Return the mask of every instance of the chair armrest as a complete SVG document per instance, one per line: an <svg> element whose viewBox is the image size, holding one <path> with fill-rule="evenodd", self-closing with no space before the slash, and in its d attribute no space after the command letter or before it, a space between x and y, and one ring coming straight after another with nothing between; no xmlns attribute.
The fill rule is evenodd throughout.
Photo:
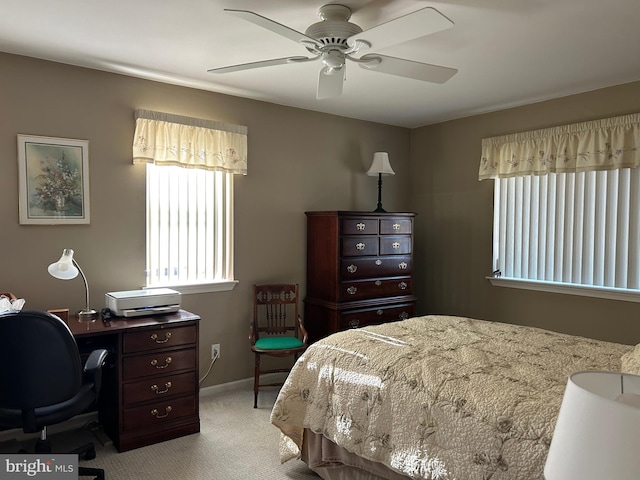
<svg viewBox="0 0 640 480"><path fill-rule="evenodd" d="M105 363L108 352L106 349L98 349L91 352L84 366L84 374L92 379L97 394L100 391L102 374L102 368Z"/></svg>
<svg viewBox="0 0 640 480"><path fill-rule="evenodd" d="M308 343L308 334L304 326L304 324L300 315L298 315L298 324L301 334L302 332L303 337L302 341L306 346Z"/></svg>

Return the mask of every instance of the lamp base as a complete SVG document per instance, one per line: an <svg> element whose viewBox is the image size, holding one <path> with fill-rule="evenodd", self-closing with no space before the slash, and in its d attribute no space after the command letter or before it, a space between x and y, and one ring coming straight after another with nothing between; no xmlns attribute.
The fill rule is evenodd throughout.
<svg viewBox="0 0 640 480"><path fill-rule="evenodd" d="M387 213L386 209L385 211L381 206L377 206L379 207L377 208L372 212L377 213Z"/></svg>
<svg viewBox="0 0 640 480"><path fill-rule="evenodd" d="M92 309L88 308L87 308L78 312L78 317L79 321L94 321L96 320L98 316L98 312Z"/></svg>

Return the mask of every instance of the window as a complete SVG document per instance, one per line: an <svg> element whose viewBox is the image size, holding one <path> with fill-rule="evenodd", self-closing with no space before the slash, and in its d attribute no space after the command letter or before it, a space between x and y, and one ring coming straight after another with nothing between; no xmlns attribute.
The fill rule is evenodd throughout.
<svg viewBox="0 0 640 480"><path fill-rule="evenodd" d="M146 287L177 287L183 294L232 289L235 284L233 273L233 175L247 173L247 127L224 124L220 122L146 110L135 110L136 126L133 145L133 163L147 163L147 222Z"/></svg>
<svg viewBox="0 0 640 480"><path fill-rule="evenodd" d="M640 167L640 113L483 139L479 179L494 179L493 276L489 277L493 285L497 285L617 299L640 302Z"/></svg>
<svg viewBox="0 0 640 480"><path fill-rule="evenodd" d="M226 172L147 164L147 287L173 286L190 287L210 285L203 290L211 291L211 284L218 284L221 288L226 282L233 281L233 212L232 208L233 190L233 175Z"/></svg>
<svg viewBox="0 0 640 480"><path fill-rule="evenodd" d="M499 178L495 180L493 262L502 282L506 280L530 280L523 287L554 291L564 290L576 294L627 299L627 293L640 292L640 168L612 170Z"/></svg>

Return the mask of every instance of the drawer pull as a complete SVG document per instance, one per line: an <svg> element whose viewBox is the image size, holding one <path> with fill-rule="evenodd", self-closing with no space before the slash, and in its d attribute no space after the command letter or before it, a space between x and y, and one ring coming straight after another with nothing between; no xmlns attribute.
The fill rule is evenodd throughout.
<svg viewBox="0 0 640 480"><path fill-rule="evenodd" d="M350 273L354 273L356 272L358 267L356 265L352 264L351 264L347 266L347 271Z"/></svg>
<svg viewBox="0 0 640 480"><path fill-rule="evenodd" d="M154 359L150 362L152 366L153 366L157 369L163 369L168 367L172 361L172 359L169 355L165 360L165 364L163 365L159 365L157 359Z"/></svg>
<svg viewBox="0 0 640 480"><path fill-rule="evenodd" d="M394 249L399 249L400 247L400 243L398 242L393 242L392 247Z"/></svg>
<svg viewBox="0 0 640 480"><path fill-rule="evenodd" d="M357 250L364 250L365 248L365 243L361 242L360 242L355 245L355 246Z"/></svg>
<svg viewBox="0 0 640 480"><path fill-rule="evenodd" d="M409 265L405 262L402 262L398 264L398 268L402 270L406 270L408 266Z"/></svg>
<svg viewBox="0 0 640 480"><path fill-rule="evenodd" d="M349 327L352 328L356 328L358 327L360 322L359 319L353 319L349 321Z"/></svg>
<svg viewBox="0 0 640 480"><path fill-rule="evenodd" d="M376 313L378 316L382 316L384 312L382 309L378 309L376 312Z"/></svg>
<svg viewBox="0 0 640 480"><path fill-rule="evenodd" d="M172 411L172 407L170 405L165 408L165 414L163 414L161 415L158 410L159 409L155 409L151 410L151 415L159 419L168 417L169 413Z"/></svg>
<svg viewBox="0 0 640 480"><path fill-rule="evenodd" d="M165 334L165 338L164 340L160 340L158 339L158 335L155 333L152 334L150 338L156 343L159 344L163 344L168 342L172 335L172 333L170 332L166 332Z"/></svg>
<svg viewBox="0 0 640 480"><path fill-rule="evenodd" d="M357 291L357 287L353 286L351 286L346 289L348 290L346 290L349 295L355 295Z"/></svg>
<svg viewBox="0 0 640 480"><path fill-rule="evenodd" d="M408 285L408 284L404 282L400 282L398 285L398 288L401 290L403 290L407 289Z"/></svg>
<svg viewBox="0 0 640 480"><path fill-rule="evenodd" d="M395 230L400 230L400 224L396 223L394 223L392 227L394 231Z"/></svg>
<svg viewBox="0 0 640 480"><path fill-rule="evenodd" d="M362 231L364 231L366 227L365 223L359 222L361 223L357 223L356 226L357 230Z"/></svg>
<svg viewBox="0 0 640 480"><path fill-rule="evenodd" d="M155 384L151 386L151 390L155 392L157 394L163 394L168 392L172 385L172 384L170 381L165 383L165 389L163 390L159 390L158 386Z"/></svg>
<svg viewBox="0 0 640 480"><path fill-rule="evenodd" d="M378 259L375 262L376 265L378 266L382 265L382 260Z"/></svg>
<svg viewBox="0 0 640 480"><path fill-rule="evenodd" d="M383 283L379 280L376 280L375 283L376 286L379 286Z"/></svg>
<svg viewBox="0 0 640 480"><path fill-rule="evenodd" d="M409 316L408 312L403 311L399 316L399 317L401 320L405 320L409 318Z"/></svg>

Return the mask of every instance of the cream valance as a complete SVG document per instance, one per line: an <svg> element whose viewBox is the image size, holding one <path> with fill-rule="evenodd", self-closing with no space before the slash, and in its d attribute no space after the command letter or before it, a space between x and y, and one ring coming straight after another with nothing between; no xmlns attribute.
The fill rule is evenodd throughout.
<svg viewBox="0 0 640 480"><path fill-rule="evenodd" d="M532 175L544 175L551 172L560 173L615 169L637 167L640 163L640 114L632 114L622 116L513 134L482 139L482 154L479 172L479 180L485 179Z"/></svg>
<svg viewBox="0 0 640 480"><path fill-rule="evenodd" d="M153 163L159 165L175 165L190 168L223 171L236 174L247 174L247 127L147 110L135 110L136 126L133 147L133 163Z"/></svg>

